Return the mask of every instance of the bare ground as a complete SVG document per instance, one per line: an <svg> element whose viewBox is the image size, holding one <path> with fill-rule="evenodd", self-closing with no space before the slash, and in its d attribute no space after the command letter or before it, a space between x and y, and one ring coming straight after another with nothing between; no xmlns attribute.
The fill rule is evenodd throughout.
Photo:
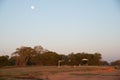
<svg viewBox="0 0 120 80"><path fill-rule="evenodd" d="M19 67L1 68L0 71L0 80L120 80L120 70L117 70L112 67L108 67L92 66L88 66L74 67L66 66L59 68L58 68L55 66L34 66L32 67Z"/></svg>

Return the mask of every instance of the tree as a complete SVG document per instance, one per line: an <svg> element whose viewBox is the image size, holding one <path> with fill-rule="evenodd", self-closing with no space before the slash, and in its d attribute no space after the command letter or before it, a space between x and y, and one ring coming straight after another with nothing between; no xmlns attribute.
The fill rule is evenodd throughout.
<svg viewBox="0 0 120 80"><path fill-rule="evenodd" d="M116 60L116 61L111 62L111 65L116 66L120 66L120 60Z"/></svg>
<svg viewBox="0 0 120 80"><path fill-rule="evenodd" d="M22 48L17 48L15 52L13 54L16 58L16 65L20 66L24 66L27 65L28 61L34 56L36 55L36 54L35 50L30 47L20 47Z"/></svg>
<svg viewBox="0 0 120 80"><path fill-rule="evenodd" d="M60 61L60 65L64 65L68 64L68 56L63 54L57 54L59 55L59 59L58 64Z"/></svg>
<svg viewBox="0 0 120 80"><path fill-rule="evenodd" d="M68 57L71 61L70 64L73 65L79 65L79 64L83 65L86 63L82 60L84 59L87 59L87 63L86 64L91 65L101 65L101 54L100 53L90 54L86 53L82 52L84 53L78 53L74 54L74 53L68 55Z"/></svg>
<svg viewBox="0 0 120 80"><path fill-rule="evenodd" d="M16 64L16 56L12 56L9 60L9 66L12 66Z"/></svg>
<svg viewBox="0 0 120 80"><path fill-rule="evenodd" d="M34 49L37 53L42 54L50 51L48 51L48 50L43 48L43 47L39 45L40 46L35 46Z"/></svg>
<svg viewBox="0 0 120 80"><path fill-rule="evenodd" d="M96 53L92 54L87 54L90 55L86 58L88 58L88 65L101 65L101 58L102 58L100 53Z"/></svg>
<svg viewBox="0 0 120 80"><path fill-rule="evenodd" d="M42 55L44 54L36 54L36 56L33 56L31 59L31 63L33 63L35 65L43 65L43 59Z"/></svg>
<svg viewBox="0 0 120 80"><path fill-rule="evenodd" d="M110 64L106 61L101 61L101 65L105 66L109 66Z"/></svg>
<svg viewBox="0 0 120 80"><path fill-rule="evenodd" d="M56 52L50 52L52 51L48 52L47 52L41 55L42 57L42 63L43 65L47 65L51 66L52 65L57 65L58 64L59 56Z"/></svg>
<svg viewBox="0 0 120 80"><path fill-rule="evenodd" d="M13 64L14 66L14 60L16 64L16 65L20 66L31 65L57 65L59 61L63 64L61 65L80 65L78 64L85 65L83 64L92 65L101 65L102 61L101 63L101 58L102 58L100 53L97 53L91 54L83 52L81 53L72 53L68 55L64 55L58 54L55 52L49 51L45 49L41 46L35 46L34 48L28 47L23 47L17 48L15 52L14 52L12 57L10 59L10 64ZM87 62L86 62L82 60L87 59Z"/></svg>
<svg viewBox="0 0 120 80"><path fill-rule="evenodd" d="M72 53L68 55L68 59L71 61L67 64L70 65L78 65L80 62L79 63L80 59L78 61L78 56L77 58L76 54Z"/></svg>
<svg viewBox="0 0 120 80"><path fill-rule="evenodd" d="M7 66L9 63L9 56L5 55L7 56L0 56L0 66Z"/></svg>

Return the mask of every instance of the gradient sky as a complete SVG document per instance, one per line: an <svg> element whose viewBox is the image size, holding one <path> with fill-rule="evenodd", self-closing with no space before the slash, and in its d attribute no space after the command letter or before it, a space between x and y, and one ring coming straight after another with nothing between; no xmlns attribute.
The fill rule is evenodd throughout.
<svg viewBox="0 0 120 80"><path fill-rule="evenodd" d="M68 54L72 52L84 52L93 53L98 52L102 54L104 60L110 61L120 59L120 6L120 1L116 0L0 0L0 55L9 55L13 52L14 52L16 48L23 46L29 46L33 47L37 45L40 45L49 50L51 50L57 52L61 54ZM31 6L33 6L36 8L32 9L31 10Z"/></svg>

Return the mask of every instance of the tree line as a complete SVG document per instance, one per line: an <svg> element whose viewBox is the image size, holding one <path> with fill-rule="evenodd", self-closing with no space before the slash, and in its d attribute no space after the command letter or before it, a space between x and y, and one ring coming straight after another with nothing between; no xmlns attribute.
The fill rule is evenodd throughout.
<svg viewBox="0 0 120 80"><path fill-rule="evenodd" d="M110 64L106 61L102 61L102 55L99 53L94 53L92 54L83 52L81 53L72 53L67 55L61 54L59 54L55 52L47 50L40 46L35 46L34 48L30 47L22 46L24 47L17 48L16 51L11 54L11 57L7 56L8 55L4 56L0 56L0 66L24 66L33 65L48 66L53 66L57 65L56 66L60 63L60 65L71 65L69 66L76 65L108 65ZM83 60L87 59L86 60L86 61ZM114 63L113 61L112 64Z"/></svg>

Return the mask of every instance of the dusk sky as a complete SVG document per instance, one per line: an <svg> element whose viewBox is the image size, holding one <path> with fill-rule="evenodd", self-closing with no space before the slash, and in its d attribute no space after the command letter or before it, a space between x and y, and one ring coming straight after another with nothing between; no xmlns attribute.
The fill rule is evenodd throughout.
<svg viewBox="0 0 120 80"><path fill-rule="evenodd" d="M13 52L14 52L16 48L18 48L22 46L28 46L33 47L37 45L40 45L49 50L54 51L60 54L69 54L72 52L76 52L74 53L81 52L93 53L97 52L101 53L104 61L105 60L110 61L120 59L120 1L118 0L0 0L0 55L9 55Z"/></svg>

